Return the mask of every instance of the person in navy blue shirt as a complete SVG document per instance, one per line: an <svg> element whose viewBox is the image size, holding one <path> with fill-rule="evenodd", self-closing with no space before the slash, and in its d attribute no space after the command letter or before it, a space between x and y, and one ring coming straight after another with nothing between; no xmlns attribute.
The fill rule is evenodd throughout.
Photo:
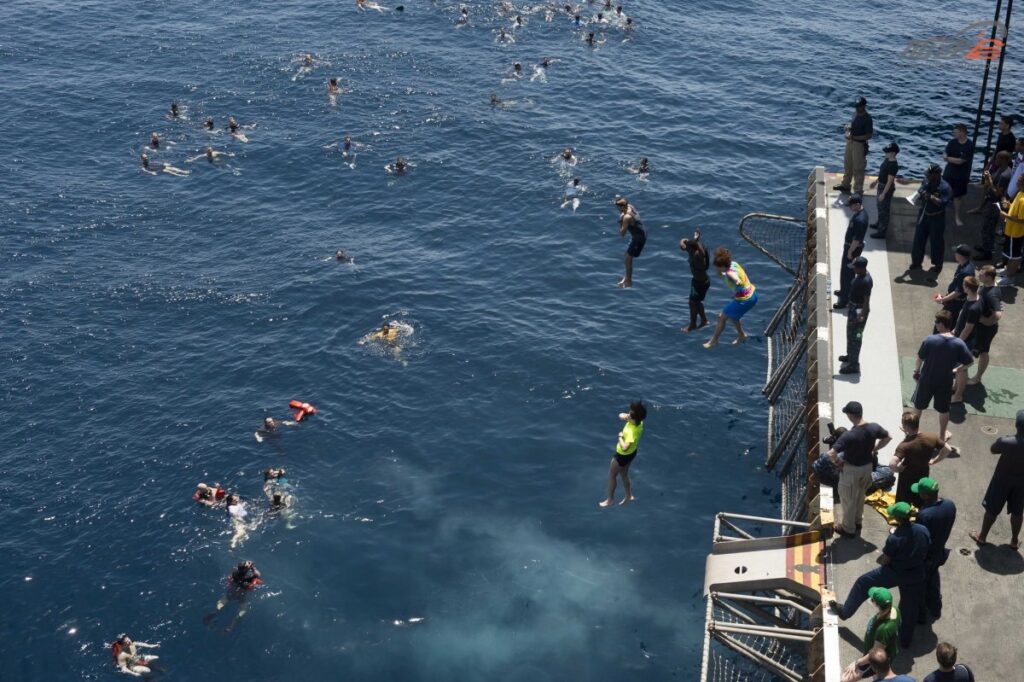
<svg viewBox="0 0 1024 682"><path fill-rule="evenodd" d="M1024 514L1024 410L1020 410L1016 417L1016 435L999 438L990 448L991 453L1000 455L982 503L985 510L981 531L972 531L968 534L980 546L988 544L988 534L997 518L1005 506L1010 516L1011 536L1010 547L1015 550L1020 549L1020 536Z"/></svg>
<svg viewBox="0 0 1024 682"><path fill-rule="evenodd" d="M966 194L971 172L974 150L974 143L968 137L966 124L958 123L953 128L954 137L947 143L943 157L947 164L942 177L950 184L954 201L954 215L957 227L963 226L960 216L960 209L963 198Z"/></svg>
<svg viewBox="0 0 1024 682"><path fill-rule="evenodd" d="M868 590L873 587L899 587L901 600L899 606L902 618L899 633L901 645L905 650L910 646L919 611L923 601L925 582L925 563L930 543L929 531L922 525L910 521L912 506L905 502L899 502L888 507L886 512L889 517L898 521L898 525L889 536L877 561L880 566L863 574L855 581L842 605L830 599L829 606L841 621L852 617L868 597Z"/></svg>
<svg viewBox="0 0 1024 682"><path fill-rule="evenodd" d="M870 668L870 673L864 674L872 674L872 682L916 682L911 676L901 674L896 676L891 669L891 662L887 653L884 649L873 649L868 656L868 661Z"/></svg>
<svg viewBox="0 0 1024 682"><path fill-rule="evenodd" d="M925 678L923 682L976 682L972 670L965 665L957 663L957 648L949 642L940 642L936 648L936 658L939 665L939 669L931 673Z"/></svg>
<svg viewBox="0 0 1024 682"><path fill-rule="evenodd" d="M874 238L885 238L889 224L891 203L895 192L895 181L899 171L899 164L896 158L900 151L898 144L891 142L883 148L885 159L880 166L877 178L875 182L878 213L878 222L870 227L876 230L870 235Z"/></svg>
<svg viewBox="0 0 1024 682"><path fill-rule="evenodd" d="M941 619L942 607L941 586L939 568L946 563L950 552L946 545L955 521L957 512L955 503L949 499L939 497L939 484L931 477L925 477L911 485L911 491L918 496L920 503L916 522L928 529L931 539L925 563L926 576L924 608L920 610L918 623L926 623L928 615L934 620Z"/></svg>
<svg viewBox="0 0 1024 682"><path fill-rule="evenodd" d="M848 267L851 263L861 255L868 227L869 219L868 213L863 207L863 201L861 195L855 194L848 199L848 205L853 213L850 219L845 235L839 275L840 287L834 294L839 298L833 307L838 310L847 308L849 301L849 288L854 276L853 270Z"/></svg>
<svg viewBox="0 0 1024 682"><path fill-rule="evenodd" d="M860 374L859 358L863 340L863 335L870 309L870 300L873 287L873 281L867 270L868 259L863 256L858 256L848 267L856 274L850 285L849 307L847 313L846 344L846 354L839 357L839 361L844 363L839 370L840 374Z"/></svg>
<svg viewBox="0 0 1024 682"><path fill-rule="evenodd" d="M955 325L967 297L963 285L963 281L966 277L975 275L975 267L971 260L972 248L965 244L955 246L954 255L957 266L952 279L947 288L947 294L935 294L934 301L942 306L943 310L950 312Z"/></svg>
<svg viewBox="0 0 1024 682"><path fill-rule="evenodd" d="M925 338L920 346L913 376L917 384L913 399L913 408L918 415L931 404L939 414L940 436L944 442L949 440L951 434L947 430L949 418L949 411L953 390L953 383L957 370L973 363L974 357L964 341L952 334L954 323L948 311L941 311L935 315L935 325L938 332Z"/></svg>
<svg viewBox="0 0 1024 682"><path fill-rule="evenodd" d="M932 164L927 168L926 177L912 200L919 206L919 211L911 253L910 270L920 270L924 259L926 245L930 242L931 272L936 274L941 271L944 259L944 238L946 209L953 196L951 187L941 176L941 170L938 165Z"/></svg>

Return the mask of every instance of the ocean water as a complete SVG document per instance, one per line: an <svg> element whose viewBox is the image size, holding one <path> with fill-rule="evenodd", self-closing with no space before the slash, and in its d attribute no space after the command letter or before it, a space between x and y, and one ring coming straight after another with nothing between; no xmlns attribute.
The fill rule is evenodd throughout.
<svg viewBox="0 0 1024 682"><path fill-rule="evenodd" d="M720 510L773 514L778 486L764 471L763 326L788 286L787 275L739 239L735 225L749 210L801 215L806 175L816 163L837 167L851 98L864 93L875 117L874 168L885 140L898 139L911 174L938 157L955 120L972 121L981 69L977 62L899 60L907 40L947 34L991 14L987 2L962 2L955 14L919 0L867 7L805 2L624 2L637 25L629 41L614 27L595 50L585 45L565 14L547 23L540 5L526 9L513 45L494 42L499 27L512 28L495 3L470 2L471 25L457 30L458 3L407 0L404 13L357 12L353 2L209 4L193 2L69 2L14 0L1 9L0 384L3 414L0 663L3 680L105 679L115 675L106 644L121 632L161 645L162 678L249 680L697 679L703 624L702 578L713 515ZM744 321L755 336L742 348L702 349L706 334L683 336L689 275L675 242L699 226L710 246L729 245L759 287L761 303ZM632 474L637 502L630 507L598 510L621 410L638 397L650 406L646 433ZM231 613L204 627L234 562L253 559L266 580L231 634L222 631ZM254 528L233 551L226 512L198 508L189 498L198 481L219 481L250 500ZM621 193L637 204L650 233L630 291L617 290L623 248L612 200ZM285 465L296 500L293 521L260 517L262 468ZM252 433L266 414L283 418L293 397L316 404L318 415L259 444ZM400 358L357 342L387 318L414 329ZM559 208L567 178L551 158L573 146L586 192L578 212ZM137 159L154 130L164 139L152 160L191 170L189 177L143 174ZM1008 53L1005 102L1018 106L1021 68ZM348 133L359 146L353 169L327 146ZM220 165L186 161L208 145L233 155ZM646 183L626 170L643 155L655 169ZM247 128L245 145L222 131L229 115ZM415 165L403 178L383 171L400 154ZM547 83L529 80L533 64L552 56ZM727 295L717 281L708 296L708 311L719 310ZM332 75L344 90L333 107L323 86ZM501 84L514 59L523 62L525 78ZM183 121L164 117L172 99L182 105ZM315 55L313 71L302 75L300 54ZM338 247L355 257L354 265L334 262ZM210 115L219 132L200 129Z"/></svg>

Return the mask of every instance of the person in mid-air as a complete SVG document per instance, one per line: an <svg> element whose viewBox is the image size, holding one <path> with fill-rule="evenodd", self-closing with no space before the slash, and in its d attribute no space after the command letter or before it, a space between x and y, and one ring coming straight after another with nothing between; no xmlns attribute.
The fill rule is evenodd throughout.
<svg viewBox="0 0 1024 682"><path fill-rule="evenodd" d="M733 297L720 314L717 321L716 328L711 338L704 344L705 348L710 349L716 346L720 336L724 330L727 320L732 321L737 331L737 337L732 343L736 345L742 343L747 339L747 335L743 329L741 319L746 313L756 305L758 299L755 286L749 280L742 266L732 260L732 253L725 247L720 247L715 251L713 263L719 273L733 292Z"/></svg>
<svg viewBox="0 0 1024 682"><path fill-rule="evenodd" d="M601 508L607 508L613 504L617 478L622 478L624 490L624 497L619 505L624 505L634 501L629 474L629 469L636 457L639 442L643 434L646 415L646 408L641 400L630 403L629 412L619 414L619 419L625 422L617 441L615 452L611 461L608 476L608 493L606 498L598 504Z"/></svg>
<svg viewBox="0 0 1024 682"><path fill-rule="evenodd" d="M616 284L620 288L630 288L632 284L633 260L640 256L646 242L647 234L638 212L624 197L619 197L615 203L620 212L619 236L622 237L629 233L630 241L624 256L625 276Z"/></svg>

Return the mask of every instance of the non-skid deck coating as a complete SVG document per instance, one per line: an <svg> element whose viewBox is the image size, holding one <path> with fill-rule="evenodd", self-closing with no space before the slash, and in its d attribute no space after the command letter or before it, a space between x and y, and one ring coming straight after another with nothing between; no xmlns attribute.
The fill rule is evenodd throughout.
<svg viewBox="0 0 1024 682"><path fill-rule="evenodd" d="M932 476L941 484L940 495L956 502L959 514L948 544L953 552L942 570L943 618L930 626L918 626L911 648L899 655L893 668L921 680L937 667L933 653L938 641L950 641L960 649L960 661L972 667L979 682L1023 679L1024 657L1016 626L1024 594L1024 557L1009 548L1009 523L1004 514L988 536L993 544L980 550L967 534L981 525L981 500L997 460L988 450L994 438L1014 431L1013 414L1024 406L1024 398L1011 395L1024 392L1024 343L1019 332L1023 318L1012 289L1004 289L1005 314L991 352L992 364L986 374L987 396L980 414L969 393L967 410L952 411L950 429L961 454L932 467ZM852 379L836 374L833 383L835 425L848 424L840 409L849 399L863 402L866 419L879 422L895 439L882 453L881 460L886 461L901 438L900 415L909 395L905 381L901 381L901 366L915 356L921 339L931 332L936 305L931 301L932 293L945 290L954 268L952 256L936 280L919 271L912 277L906 272L917 210L904 200L917 189L917 184L898 185L887 241L868 238L865 250L874 287L861 357L862 374ZM858 575L873 568L889 528L879 514L866 508L862 539L830 542L830 582L841 601ZM837 194L828 189L829 269L835 286L843 239L850 213L846 207L836 203ZM861 639L872 609L866 603L855 616L840 625L840 657L844 666L860 655ZM957 243L978 244L979 219L965 214L966 227L956 229L951 215L947 221L947 244L950 255ZM835 312L831 317L833 371L839 368L837 357L845 351L845 315ZM935 432L938 428L938 415L930 409L922 415L922 430ZM873 221L877 214L873 190L864 199ZM972 187L966 207L976 206L980 189ZM837 176L828 174L826 187L836 184Z"/></svg>

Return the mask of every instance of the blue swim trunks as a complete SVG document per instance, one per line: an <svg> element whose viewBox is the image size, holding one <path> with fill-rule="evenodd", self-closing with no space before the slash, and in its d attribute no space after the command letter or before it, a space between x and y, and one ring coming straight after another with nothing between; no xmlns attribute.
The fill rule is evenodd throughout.
<svg viewBox="0 0 1024 682"><path fill-rule="evenodd" d="M731 300L725 307L723 312L730 320L739 320L750 310L756 305L758 298L756 290L751 297L745 301Z"/></svg>

